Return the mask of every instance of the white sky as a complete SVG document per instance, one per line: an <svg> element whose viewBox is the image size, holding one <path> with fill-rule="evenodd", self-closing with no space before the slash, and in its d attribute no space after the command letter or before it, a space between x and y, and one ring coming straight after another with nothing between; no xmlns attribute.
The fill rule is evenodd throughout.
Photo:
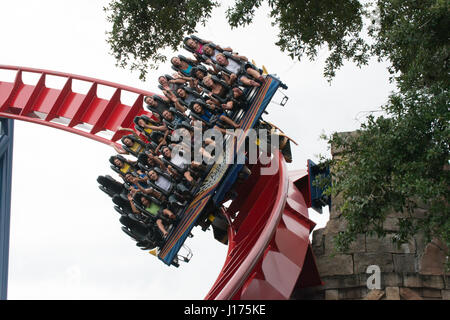
<svg viewBox="0 0 450 320"><path fill-rule="evenodd" d="M111 147L63 131L24 122L15 121L9 285L8 299L203 299L219 273L225 259L227 247L213 240L212 233L194 229L195 237L187 242L195 254L189 264L182 264L180 268L168 267L138 247L120 229L119 214L115 212L110 198L98 189L97 175L114 174L109 168L108 157L115 153ZM321 51L316 62L294 62L275 46L277 31L271 25L266 11L260 10L254 24L244 29L231 30L227 25L223 8L215 10L207 26L199 28L197 35L223 45L227 45L278 75L290 88L284 92L289 96L289 103L283 108L272 103L266 119L276 124L300 144L292 149L294 162L287 167L291 169L305 169L307 159L317 160L317 154L328 154L326 143L319 139L320 134L353 130L360 127L356 117L362 118L361 111L376 110L385 102L392 87L387 80L386 65L372 62L370 66L359 69L349 62L340 70L331 85L322 76L326 51ZM117 68L106 41L107 21L102 9L109 1L67 0L16 0L0 2L0 64L26 66L83 75L157 92L156 79L159 74L172 73L169 64L162 65L158 71L151 71L145 84L138 79L138 74ZM328 219L327 213L319 215L310 209L310 216L321 228ZM0 81L11 75L0 73ZM180 49L180 53L186 56L190 54Z"/></svg>

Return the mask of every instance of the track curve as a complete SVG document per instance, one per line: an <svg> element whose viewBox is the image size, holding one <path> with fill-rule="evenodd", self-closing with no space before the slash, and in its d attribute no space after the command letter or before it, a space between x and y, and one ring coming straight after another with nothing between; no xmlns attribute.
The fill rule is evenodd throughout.
<svg viewBox="0 0 450 320"><path fill-rule="evenodd" d="M273 175L260 175L261 164L251 166L252 175L244 182L235 186L237 197L224 213L229 223L228 236L229 247L225 263L217 279L204 299L289 299L294 289L321 284L320 280L309 240L309 235L315 225L308 217L308 187L304 182L309 174L304 170L288 173L282 153L277 153L272 160L278 162L279 171ZM0 69L15 72L14 82L0 81L0 117L26 121L48 126L74 133L107 144L116 143L125 133L118 128L132 128L134 117L145 114L151 117L151 113L144 110L144 97L154 93L94 78L40 69L0 65ZM64 86L59 89L46 87L46 75L64 78ZM79 80L90 83L90 89L85 94L72 91L72 80ZM110 99L99 98L97 94L98 84L114 88L114 93ZM138 95L131 105L121 103L121 94L124 90ZM37 74L39 79L35 84L24 83L22 79L23 72Z"/></svg>
<svg viewBox="0 0 450 320"><path fill-rule="evenodd" d="M225 213L230 225L228 232L229 240L229 248L224 266L212 288L204 299L262 300L267 299L289 299L295 289L321 284L320 279L312 253L309 240L309 235L315 225L308 217L308 209L301 186L297 186L296 182L307 176L307 171L288 172L281 152L273 156L273 161L278 161L279 169L276 174L269 176L259 175L261 165L252 166L252 174L246 183L236 186L237 197ZM258 189L251 186L264 186Z"/></svg>
<svg viewBox="0 0 450 320"><path fill-rule="evenodd" d="M15 66L0 65L0 70L8 70L16 73L13 82L0 81L0 117L22 120L52 127L73 133L107 144L117 141L127 133L118 131L118 127L131 128L134 117L144 114L151 117L151 113L144 110L143 105L143 98L154 93L119 84L83 76L47 70ZM89 84L91 88L85 93L79 93L72 90L72 80L79 80ZM63 87L58 89L46 86L46 76L55 76L61 78L64 82ZM99 85L115 89L110 99L99 98L97 93ZM122 92L128 92L138 95L132 105L126 105L121 102ZM35 84L23 83L23 73L38 75L39 79Z"/></svg>

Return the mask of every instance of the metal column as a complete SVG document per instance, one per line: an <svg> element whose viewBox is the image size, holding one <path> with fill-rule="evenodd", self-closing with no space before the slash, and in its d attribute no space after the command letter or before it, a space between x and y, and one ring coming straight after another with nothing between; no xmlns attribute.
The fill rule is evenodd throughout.
<svg viewBox="0 0 450 320"><path fill-rule="evenodd" d="M13 119L0 118L0 300L6 300L7 296L8 272L9 250L10 224L11 190L12 170L13 135Z"/></svg>

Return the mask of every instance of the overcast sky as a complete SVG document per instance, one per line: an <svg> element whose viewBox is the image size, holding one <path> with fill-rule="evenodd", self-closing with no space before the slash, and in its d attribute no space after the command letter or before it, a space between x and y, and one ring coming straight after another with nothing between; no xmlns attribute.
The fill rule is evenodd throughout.
<svg viewBox="0 0 450 320"><path fill-rule="evenodd" d="M146 252L139 249L120 229L119 216L114 210L110 198L98 189L97 175L115 175L109 167L108 157L114 154L112 147L72 134L51 128L23 122L15 121L9 284L9 299L202 299L216 279L225 259L227 247L213 240L212 233L194 229L194 237L186 242L195 254L189 264L182 264L180 268L168 267ZM293 163L288 165L288 169L305 169L307 159L317 160L317 154L328 154L327 144L318 137L323 133L329 134L336 131L349 131L358 128L365 111L376 110L385 102L392 87L389 83L385 64L372 61L370 66L359 69L351 63L346 64L337 74L331 85L323 77L323 62L326 57L326 50L320 51L317 61L294 62L275 46L277 31L271 24L265 9L259 11L254 23L247 28L231 30L224 19L224 7L215 10L207 26L198 29L198 36L232 48L255 61L258 66L263 65L288 85L289 102L284 108L274 104L270 105L266 119L275 123L300 144L293 148ZM158 71L150 71L146 82L139 81L138 74L117 68L105 39L108 26L103 8L109 1L69 0L60 1L42 0L0 1L0 64L26 66L83 75L157 92L157 75L171 72L169 64L161 65ZM310 218L321 227L327 222L328 214L319 215L310 209ZM13 80L13 74L0 71L0 80ZM25 75L23 80L32 82L37 80ZM180 49L180 53L187 56L187 52ZM280 102L281 96L273 99Z"/></svg>

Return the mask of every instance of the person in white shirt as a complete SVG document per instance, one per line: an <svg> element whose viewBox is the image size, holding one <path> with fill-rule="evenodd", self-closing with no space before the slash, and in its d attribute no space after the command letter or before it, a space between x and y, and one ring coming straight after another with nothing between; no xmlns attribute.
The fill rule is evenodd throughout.
<svg viewBox="0 0 450 320"><path fill-rule="evenodd" d="M164 157L174 164L176 166L182 169L186 169L183 174L187 181L192 184L194 180L190 171L189 170L189 166L196 167L200 167L197 163L193 161L191 162L185 155L182 149L178 150L178 152L173 152L169 147L165 146L161 150ZM169 165L167 169L172 175L177 175L178 173L173 167Z"/></svg>
<svg viewBox="0 0 450 320"><path fill-rule="evenodd" d="M172 182L171 182L165 177L157 174L154 170L150 170L148 173L149 178L158 186L162 189L166 191L169 191L172 186Z"/></svg>
<svg viewBox="0 0 450 320"><path fill-rule="evenodd" d="M244 85L249 86L259 87L264 80L264 78L259 71L253 68L250 64L246 64L246 61L243 60L236 57L237 61L233 59L226 57L222 52L216 55L217 64L230 73L229 80L226 82L232 83L239 79ZM255 79L257 79L259 82L258 82L249 78L245 75L249 75Z"/></svg>

